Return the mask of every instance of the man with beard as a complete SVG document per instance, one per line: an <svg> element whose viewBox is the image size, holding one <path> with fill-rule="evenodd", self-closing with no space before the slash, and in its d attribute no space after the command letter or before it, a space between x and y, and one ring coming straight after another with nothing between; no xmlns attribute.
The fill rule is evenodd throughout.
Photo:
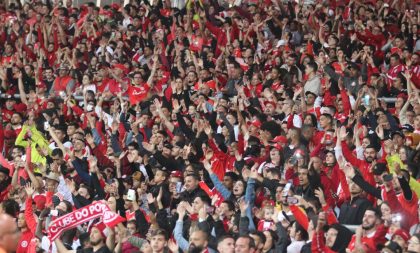
<svg viewBox="0 0 420 253"><path fill-rule="evenodd" d="M194 250L194 252L208 253L207 244L208 246L208 234L205 232L199 229L191 233L188 241L184 238L183 235L184 218L186 214L186 207L184 203L182 203L177 206L178 217L174 231L174 237L178 244L181 250L185 252L189 249L189 251Z"/></svg>
<svg viewBox="0 0 420 253"><path fill-rule="evenodd" d="M359 168L360 171L363 177L370 185L374 186L376 185L373 174L369 172L372 168L372 162L376 161L377 152L374 146L370 145L367 146L363 154L364 154L365 160L360 160L355 156L353 154L348 145L346 141L347 132L345 127L341 127L340 131L338 131L339 137L341 142L343 154L345 159L353 166Z"/></svg>
<svg viewBox="0 0 420 253"><path fill-rule="evenodd" d="M55 242L59 253L111 253L115 246L115 232L111 229L109 227L105 227L104 223L100 223L93 226L91 230L90 235L90 242L91 248L82 249L78 250L68 250L63 243L61 239L56 239ZM107 236L106 232L110 232Z"/></svg>
<svg viewBox="0 0 420 253"><path fill-rule="evenodd" d="M364 250L364 252L376 252L376 245L381 245L385 244L386 240L385 236L387 232L387 227L385 227L381 220L382 214L380 210L376 208L370 207L365 212L363 218L362 224L356 230L356 234L352 238L347 249L353 252L354 249Z"/></svg>
<svg viewBox="0 0 420 253"><path fill-rule="evenodd" d="M340 214L338 218L339 222L342 224L357 225L361 225L363 217L365 212L371 205L370 201L365 198L362 194L363 192L361 188L352 180L348 180L349 187L350 193L350 199L345 201L340 208Z"/></svg>
<svg viewBox="0 0 420 253"><path fill-rule="evenodd" d="M54 74L53 68L49 67L44 70L45 76L45 78L41 81L46 85L47 89L47 93L52 87L55 79Z"/></svg>
<svg viewBox="0 0 420 253"><path fill-rule="evenodd" d="M2 120L6 123L12 122L11 121L12 117L14 113L18 112L19 113L25 112L26 108L27 108L25 104L21 103L17 103L15 99L12 97L8 97L3 107L2 108L1 114L2 116Z"/></svg>
<svg viewBox="0 0 420 253"><path fill-rule="evenodd" d="M16 248L17 250L19 240L21 235L14 218L13 217L6 214L0 214L0 252L9 253L15 252Z"/></svg>
<svg viewBox="0 0 420 253"><path fill-rule="evenodd" d="M22 120L23 118L21 113L15 112L14 112L10 120L11 126L11 130L13 130L17 137L21 131L22 127Z"/></svg>
<svg viewBox="0 0 420 253"><path fill-rule="evenodd" d="M352 179L361 188L372 196L378 199L385 201L390 202L393 209L402 208L403 212L408 215L403 215L404 219L401 223L408 224L413 224L417 223L417 217L414 215L409 215L417 212L417 208L418 198L417 196L410 187L407 179L409 176L404 174L407 172L402 172L398 165L396 167L390 169L390 173L394 170L397 175L389 175L385 174L384 177L384 189L377 188L373 187L367 183L363 177L355 172L354 168L347 166L344 169L347 177ZM385 180L389 176L389 181ZM398 200L398 204L394 202L397 202L394 200ZM377 165L382 163L378 163Z"/></svg>

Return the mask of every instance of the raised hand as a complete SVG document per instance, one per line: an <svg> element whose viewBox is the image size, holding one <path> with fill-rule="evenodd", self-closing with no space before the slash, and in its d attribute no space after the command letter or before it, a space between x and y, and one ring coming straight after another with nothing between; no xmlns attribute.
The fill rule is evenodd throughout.
<svg viewBox="0 0 420 253"><path fill-rule="evenodd" d="M346 129L345 126L342 126L340 129L339 133L338 131L339 135L338 137L339 137L341 141L344 141L346 138L348 134Z"/></svg>
<svg viewBox="0 0 420 253"><path fill-rule="evenodd" d="M178 253L179 251L179 247L177 243L174 239L170 239L168 242L168 246L169 250L173 253Z"/></svg>
<svg viewBox="0 0 420 253"><path fill-rule="evenodd" d="M204 130L207 136L211 136L213 131L209 123L207 121L204 126Z"/></svg>
<svg viewBox="0 0 420 253"><path fill-rule="evenodd" d="M76 187L74 180L66 179L65 182L66 182L66 186L67 186L71 193L75 193Z"/></svg>
<svg viewBox="0 0 420 253"><path fill-rule="evenodd" d="M89 146L94 147L95 145L94 139L92 135L90 134L86 134L85 138Z"/></svg>
<svg viewBox="0 0 420 253"><path fill-rule="evenodd" d="M205 154L205 159L208 161L210 161L212 158L214 154L213 150L209 149L208 148Z"/></svg>
<svg viewBox="0 0 420 253"><path fill-rule="evenodd" d="M185 218L186 213L186 209L184 204L183 203L182 201L178 206L177 208L177 212L179 216L179 220L183 220L184 216Z"/></svg>
<svg viewBox="0 0 420 253"><path fill-rule="evenodd" d="M343 168L342 168L346 176L347 177L351 179L356 175L355 170L353 167L350 163L346 163Z"/></svg>
<svg viewBox="0 0 420 253"><path fill-rule="evenodd" d="M315 195L319 200L322 206L323 206L327 203L326 202L323 190L320 188L314 190L315 194Z"/></svg>
<svg viewBox="0 0 420 253"><path fill-rule="evenodd" d="M248 207L249 207L249 203L243 199L242 198L239 204L239 206L241 213L241 214L245 214Z"/></svg>
<svg viewBox="0 0 420 253"><path fill-rule="evenodd" d="M32 185L31 183L27 183L25 186L25 190L28 197L32 198L33 195L35 191L35 189Z"/></svg>
<svg viewBox="0 0 420 253"><path fill-rule="evenodd" d="M152 194L153 193L148 193L147 196L147 200L149 205L154 203L156 199Z"/></svg>
<svg viewBox="0 0 420 253"><path fill-rule="evenodd" d="M324 226L326 225L326 213L324 212L320 212L318 216L318 221L316 229L318 231L322 231Z"/></svg>
<svg viewBox="0 0 420 253"><path fill-rule="evenodd" d="M259 174L258 175L258 170L257 170L259 166L259 165L260 164L256 163L252 166L251 171L249 177L255 179L257 179Z"/></svg>
<svg viewBox="0 0 420 253"><path fill-rule="evenodd" d="M382 124L378 124L377 129L376 127L375 131L378 137L382 140L384 139L384 130Z"/></svg>

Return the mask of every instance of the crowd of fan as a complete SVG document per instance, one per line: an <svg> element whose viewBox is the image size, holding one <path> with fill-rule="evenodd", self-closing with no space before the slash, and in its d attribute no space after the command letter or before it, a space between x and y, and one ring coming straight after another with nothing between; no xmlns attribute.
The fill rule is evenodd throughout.
<svg viewBox="0 0 420 253"><path fill-rule="evenodd" d="M242 253L359 252L420 253L420 40L419 35L420 1L398 0L341 1L223 0L154 1L134 0L124 6L117 4L101 7L89 3L76 8L70 0L64 3L54 0L25 0L23 5L18 1L0 2L0 122L0 252L121 252L125 253L196 252ZM115 226L105 225L102 219L91 220L63 233L59 239L51 240L49 226L61 217L98 201L104 201L112 211L126 220Z"/></svg>

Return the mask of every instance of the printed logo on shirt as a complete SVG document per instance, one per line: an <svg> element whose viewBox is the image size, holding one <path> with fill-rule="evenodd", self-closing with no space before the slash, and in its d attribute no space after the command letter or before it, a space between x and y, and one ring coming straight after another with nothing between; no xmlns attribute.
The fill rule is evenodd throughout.
<svg viewBox="0 0 420 253"><path fill-rule="evenodd" d="M28 242L26 240L21 242L21 247L26 248L28 246Z"/></svg>

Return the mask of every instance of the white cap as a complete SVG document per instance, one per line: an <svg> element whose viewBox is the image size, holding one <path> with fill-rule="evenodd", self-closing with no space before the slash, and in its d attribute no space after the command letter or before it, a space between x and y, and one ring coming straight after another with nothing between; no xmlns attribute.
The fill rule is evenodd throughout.
<svg viewBox="0 0 420 253"><path fill-rule="evenodd" d="M279 40L277 43L276 47L278 47L286 45L286 41L282 39L283 40Z"/></svg>

